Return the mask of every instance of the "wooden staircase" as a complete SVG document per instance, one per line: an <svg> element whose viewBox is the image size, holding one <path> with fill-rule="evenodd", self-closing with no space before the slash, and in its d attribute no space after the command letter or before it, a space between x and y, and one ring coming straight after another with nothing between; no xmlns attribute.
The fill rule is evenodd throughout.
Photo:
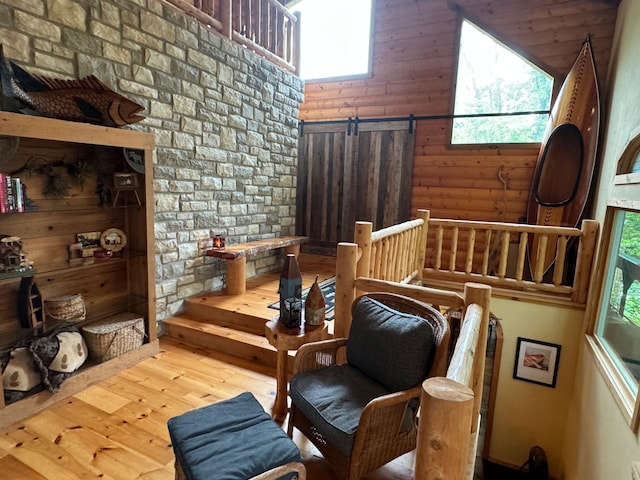
<svg viewBox="0 0 640 480"><path fill-rule="evenodd" d="M185 311L164 321L165 335L185 343L205 347L209 349L275 368L276 364L276 350L266 341L264 329L265 323L276 315L279 311L267 307L278 300L279 272L273 272L247 280L247 292L240 295L226 295L224 291L214 292L188 299L185 303ZM318 273L320 282L335 275L335 257L301 253L298 258L303 282L303 289L310 287Z"/></svg>

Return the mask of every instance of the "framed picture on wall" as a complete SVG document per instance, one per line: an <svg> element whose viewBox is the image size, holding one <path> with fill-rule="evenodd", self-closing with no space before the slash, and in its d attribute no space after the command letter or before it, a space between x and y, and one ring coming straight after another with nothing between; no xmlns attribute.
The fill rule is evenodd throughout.
<svg viewBox="0 0 640 480"><path fill-rule="evenodd" d="M559 361L561 349L561 345L520 337L518 337L517 343L513 378L555 388Z"/></svg>

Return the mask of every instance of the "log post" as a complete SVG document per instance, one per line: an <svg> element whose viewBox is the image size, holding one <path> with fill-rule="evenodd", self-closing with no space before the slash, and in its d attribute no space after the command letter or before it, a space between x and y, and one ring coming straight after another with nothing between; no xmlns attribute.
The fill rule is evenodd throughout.
<svg viewBox="0 0 640 480"><path fill-rule="evenodd" d="M335 337L347 337L350 329L351 321L351 306L355 298L355 289L354 284L356 276L356 268L358 252L358 245L354 243L340 242L337 247L336 264L336 285L335 287L336 295L334 300L335 304L335 318L334 333Z"/></svg>
<svg viewBox="0 0 640 480"><path fill-rule="evenodd" d="M291 50L292 48L291 61L295 70L296 75L300 76L301 50L301 12L295 12L296 21L291 23L293 30L293 36Z"/></svg>
<svg viewBox="0 0 640 480"><path fill-rule="evenodd" d="M572 298L573 301L581 304L586 303L596 244L598 236L599 223L594 220L586 219L582 221L582 232L578 249L574 285L574 292Z"/></svg>
<svg viewBox="0 0 640 480"><path fill-rule="evenodd" d="M455 272L456 268L456 264L458 245L459 229L456 225L452 230L452 234L450 250L449 269L450 272Z"/></svg>
<svg viewBox="0 0 640 480"><path fill-rule="evenodd" d="M464 295L465 305L476 304L482 308L482 320L480 326L478 342L474 357L474 361L473 378L471 386L475 397L474 402L472 432L476 432L477 426L475 419L479 418L481 410L482 396L486 356L486 349L488 334L488 330L490 315L490 301L492 289L489 285L468 282L464 285Z"/></svg>
<svg viewBox="0 0 640 480"><path fill-rule="evenodd" d="M561 285L564 275L564 267L566 255L566 251L568 242L567 236L558 236L556 252L556 257L554 267L553 280L553 284L557 286Z"/></svg>
<svg viewBox="0 0 640 480"><path fill-rule="evenodd" d="M475 228L471 228L469 232L468 240L467 255L465 265L465 272L467 275L471 273L473 266L474 251L475 249L476 232Z"/></svg>
<svg viewBox="0 0 640 480"><path fill-rule="evenodd" d="M426 260L426 253L428 237L428 232L430 216L430 210L426 210L418 209L418 215L424 222L420 230L417 240L417 244L414 248L417 253L416 264L414 268L417 270L419 283L422 284L423 276Z"/></svg>
<svg viewBox="0 0 640 480"><path fill-rule="evenodd" d="M370 272L371 268L372 235L373 224L371 222L357 221L355 225L354 241L360 250L361 254L356 267L356 278L361 277L370 277L372 276Z"/></svg>
<svg viewBox="0 0 640 480"><path fill-rule="evenodd" d="M421 402L421 413L418 429L415 471L414 480L465 479L468 471L468 455L470 444L474 398L473 390L448 378L438 377L433 377L424 381L422 385Z"/></svg>
<svg viewBox="0 0 640 480"><path fill-rule="evenodd" d="M221 34L227 38L232 39L233 26L232 15L232 0L220 0L219 6L220 10L220 21L222 25Z"/></svg>
<svg viewBox="0 0 640 480"><path fill-rule="evenodd" d="M503 231L501 235L501 243L498 273L498 278L504 278L506 275L508 261L508 257L510 240L510 231Z"/></svg>
<svg viewBox="0 0 640 480"><path fill-rule="evenodd" d="M515 279L521 282L523 278L526 255L527 243L528 236L527 232L521 232L520 236L519 245L518 255Z"/></svg>
<svg viewBox="0 0 640 480"><path fill-rule="evenodd" d="M246 293L246 257L242 256L231 260L226 260L226 271L227 275L226 282L226 293L230 295L238 295Z"/></svg>

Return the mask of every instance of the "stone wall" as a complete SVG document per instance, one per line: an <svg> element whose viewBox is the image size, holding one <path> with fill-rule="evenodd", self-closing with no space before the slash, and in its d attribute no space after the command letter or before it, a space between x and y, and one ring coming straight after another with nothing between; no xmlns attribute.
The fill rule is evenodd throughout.
<svg viewBox="0 0 640 480"><path fill-rule="evenodd" d="M302 81L246 49L222 37L159 0L0 0L0 38L5 55L31 72L59 78L77 78L93 74L120 93L145 106L147 119L129 128L154 132L156 141L154 175L157 313L160 321L181 310L184 299L208 291L221 289L224 285L224 264L219 260L202 256L210 234L222 234L232 243L295 233L295 213L298 107L303 95ZM248 277L272 268L278 259L272 254L250 259L247 266Z"/></svg>

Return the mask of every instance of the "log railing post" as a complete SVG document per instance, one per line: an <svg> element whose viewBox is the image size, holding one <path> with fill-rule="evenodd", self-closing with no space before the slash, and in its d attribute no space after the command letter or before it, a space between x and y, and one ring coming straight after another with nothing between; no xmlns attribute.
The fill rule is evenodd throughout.
<svg viewBox="0 0 640 480"><path fill-rule="evenodd" d="M418 280L422 283L423 276L426 260L426 253L428 238L430 215L430 210L418 210L418 215L424 222L420 231L415 248L417 254L416 265L415 267L418 272Z"/></svg>
<svg viewBox="0 0 640 480"><path fill-rule="evenodd" d="M478 346L474 356L474 367L473 379L471 387L474 393L475 398L474 400L472 433L476 431L477 427L475 420L479 417L481 409L482 396L486 355L486 349L488 334L488 330L490 315L490 303L492 288L488 285L476 283L466 283L464 287L464 295L465 305L470 305L475 304L482 307L482 319L479 332Z"/></svg>
<svg viewBox="0 0 640 480"><path fill-rule="evenodd" d="M296 21L292 23L293 32L291 49L292 51L290 60L292 63L296 73L299 77L300 73L301 51L301 12L298 11L294 13Z"/></svg>
<svg viewBox="0 0 640 480"><path fill-rule="evenodd" d="M527 232L521 232L520 236L517 262L516 271L515 277L517 281L522 281L523 277L526 257L527 241L528 237Z"/></svg>
<svg viewBox="0 0 640 480"><path fill-rule="evenodd" d="M358 261L356 271L356 277L370 277L372 241L372 234L373 226L371 222L357 221L355 226L354 241L358 246L361 252L360 258Z"/></svg>
<svg viewBox="0 0 640 480"><path fill-rule="evenodd" d="M468 274L472 273L475 248L476 232L475 228L471 228L469 232L468 237L467 255L465 263L465 273Z"/></svg>
<svg viewBox="0 0 640 480"><path fill-rule="evenodd" d="M474 398L473 390L455 381L441 377L434 377L426 380L422 383L421 406L421 415L418 427L415 472L414 480L465 479L468 471L468 462Z"/></svg>
<svg viewBox="0 0 640 480"><path fill-rule="evenodd" d="M227 38L232 39L233 25L233 17L232 0L220 0L219 6L220 10L220 20L222 27L221 34Z"/></svg>
<svg viewBox="0 0 640 480"><path fill-rule="evenodd" d="M355 288L354 284L356 276L356 268L358 257L358 245L354 243L340 242L337 247L336 262L336 284L335 288L336 294L334 301L335 307L334 319L335 317L334 334L337 337L347 337L350 329L351 321L351 306L355 298Z"/></svg>
<svg viewBox="0 0 640 480"><path fill-rule="evenodd" d="M586 219L582 221L582 232L578 249L574 284L573 301L581 304L586 302L587 298L595 248L597 240L599 228L598 221Z"/></svg>

